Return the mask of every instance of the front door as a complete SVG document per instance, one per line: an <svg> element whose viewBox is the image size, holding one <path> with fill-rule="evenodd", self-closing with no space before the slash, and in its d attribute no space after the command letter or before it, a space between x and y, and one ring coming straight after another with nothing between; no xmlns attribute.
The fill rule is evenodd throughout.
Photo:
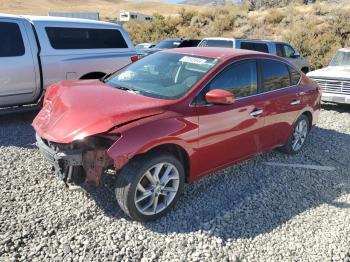
<svg viewBox="0 0 350 262"><path fill-rule="evenodd" d="M263 117L262 117L264 102L259 98L258 91L257 62L252 60L248 61L235 63L229 66L212 80L207 87L203 90L198 98L196 107L199 118L199 167L200 173L204 174L217 168L248 157L255 154L261 150L260 131L263 127ZM236 96L236 101L230 105L220 105L208 104L205 100L205 93L214 89L223 89L231 91Z"/></svg>
<svg viewBox="0 0 350 262"><path fill-rule="evenodd" d="M0 106L15 105L33 102L37 85L36 82L36 75L34 62L27 35L23 23L19 21L11 19L0 19L0 37L1 35L0 45Z"/></svg>

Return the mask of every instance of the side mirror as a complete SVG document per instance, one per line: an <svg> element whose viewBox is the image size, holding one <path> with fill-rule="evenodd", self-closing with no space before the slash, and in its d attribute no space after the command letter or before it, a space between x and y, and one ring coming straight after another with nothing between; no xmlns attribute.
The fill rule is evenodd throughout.
<svg viewBox="0 0 350 262"><path fill-rule="evenodd" d="M213 89L206 93L205 98L208 103L226 105L233 104L235 100L235 95L230 92L226 90L218 89Z"/></svg>
<svg viewBox="0 0 350 262"><path fill-rule="evenodd" d="M291 58L299 58L300 56L301 55L297 52L295 52L292 56L291 54Z"/></svg>

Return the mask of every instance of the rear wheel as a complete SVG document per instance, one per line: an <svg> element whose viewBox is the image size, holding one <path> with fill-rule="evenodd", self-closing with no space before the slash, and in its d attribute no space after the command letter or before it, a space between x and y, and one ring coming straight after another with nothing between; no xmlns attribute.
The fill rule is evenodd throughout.
<svg viewBox="0 0 350 262"><path fill-rule="evenodd" d="M309 132L309 119L306 115L301 115L298 119L294 125L293 131L289 138L287 143L282 147L281 146L281 151L282 151L288 154L295 154L299 152L302 148L304 145Z"/></svg>
<svg viewBox="0 0 350 262"><path fill-rule="evenodd" d="M180 161L174 156L166 152L161 153L153 153L136 158L124 167L117 177L117 184L115 192L118 203L124 212L132 218L144 222L154 220L166 214L175 204L183 189L184 181L184 169Z"/></svg>

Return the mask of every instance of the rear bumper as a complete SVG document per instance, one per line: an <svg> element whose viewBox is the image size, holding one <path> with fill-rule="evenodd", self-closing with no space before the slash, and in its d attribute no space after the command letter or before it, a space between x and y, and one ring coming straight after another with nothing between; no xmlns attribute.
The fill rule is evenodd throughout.
<svg viewBox="0 0 350 262"><path fill-rule="evenodd" d="M322 96L321 100L323 101L336 103L349 104L350 104L350 95L341 94L337 94L333 93L322 92Z"/></svg>
<svg viewBox="0 0 350 262"><path fill-rule="evenodd" d="M60 150L56 151L50 147L36 134L36 144L42 154L53 166L55 170L56 175L57 175L66 182L69 177L72 173L72 168L75 166L82 166L83 164L82 154L82 150Z"/></svg>

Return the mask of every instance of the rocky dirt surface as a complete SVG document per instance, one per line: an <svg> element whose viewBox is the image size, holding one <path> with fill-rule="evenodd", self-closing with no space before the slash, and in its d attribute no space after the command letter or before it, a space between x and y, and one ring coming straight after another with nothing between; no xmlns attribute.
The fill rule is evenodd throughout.
<svg viewBox="0 0 350 262"><path fill-rule="evenodd" d="M350 261L350 106L324 105L318 125L311 133L306 146L297 156L287 156L277 151L253 159L224 170L185 187L184 194L173 211L163 218L155 222L144 224L129 220L118 207L109 185L86 193L79 190L70 190L54 176L49 165L34 146L34 132L30 124L35 113L0 116L0 261L165 261L169 260L184 261ZM319 165L335 167L336 171L323 171L300 168L266 166L266 162Z"/></svg>

